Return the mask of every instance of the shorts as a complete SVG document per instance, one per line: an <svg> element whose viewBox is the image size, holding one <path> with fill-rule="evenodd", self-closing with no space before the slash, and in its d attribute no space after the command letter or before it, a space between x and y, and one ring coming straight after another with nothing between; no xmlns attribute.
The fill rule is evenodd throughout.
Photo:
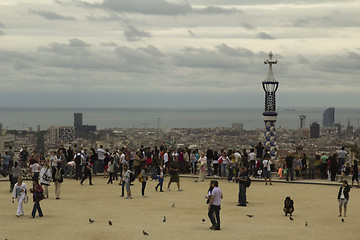
<svg viewBox="0 0 360 240"><path fill-rule="evenodd" d="M264 171L264 176L267 178L271 178L271 171Z"/></svg>
<svg viewBox="0 0 360 240"><path fill-rule="evenodd" d="M348 200L346 199L338 199L339 204L340 208L342 206L347 206Z"/></svg>
<svg viewBox="0 0 360 240"><path fill-rule="evenodd" d="M126 191L130 191L130 182L125 182L125 185Z"/></svg>
<svg viewBox="0 0 360 240"><path fill-rule="evenodd" d="M179 182L179 175L177 174L173 175L171 175L170 182Z"/></svg>

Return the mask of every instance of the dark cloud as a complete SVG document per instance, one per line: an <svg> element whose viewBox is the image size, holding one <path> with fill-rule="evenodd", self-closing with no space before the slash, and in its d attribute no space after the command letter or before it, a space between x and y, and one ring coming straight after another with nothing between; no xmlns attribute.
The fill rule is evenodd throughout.
<svg viewBox="0 0 360 240"><path fill-rule="evenodd" d="M59 43L55 42L51 43L47 46L40 46L37 51L44 52L51 52L62 55L89 55L90 53L89 49L88 49L91 45L79 39L73 38L75 39L70 39L68 44Z"/></svg>
<svg viewBox="0 0 360 240"><path fill-rule="evenodd" d="M143 38L150 38L151 36L152 35L148 32L142 31L136 28L135 26L131 25L127 25L125 30L124 33L125 38L126 36L127 41L138 41L142 39Z"/></svg>
<svg viewBox="0 0 360 240"><path fill-rule="evenodd" d="M34 10L29 9L29 14L37 15L49 20L60 20L75 21L76 19L77 18L71 16L67 16L54 12L50 11L46 11L38 10L40 11Z"/></svg>
<svg viewBox="0 0 360 240"><path fill-rule="evenodd" d="M232 48L225 44L220 44L222 45L217 46L217 49L222 53L230 56L247 57L254 57L255 55L251 50L244 48Z"/></svg>
<svg viewBox="0 0 360 240"><path fill-rule="evenodd" d="M262 39L266 39L270 40L271 39L276 39L274 37L264 32L259 32L257 36Z"/></svg>
<svg viewBox="0 0 360 240"><path fill-rule="evenodd" d="M317 60L311 67L316 70L319 70L325 73L329 73L354 74L360 74L359 61L360 63L360 54L356 52L351 52L351 51L341 55L331 56L322 56L322 57L317 59Z"/></svg>
<svg viewBox="0 0 360 240"><path fill-rule="evenodd" d="M256 28L252 25L248 23L245 22L240 24L243 28L250 30L255 30Z"/></svg>
<svg viewBox="0 0 360 240"><path fill-rule="evenodd" d="M101 46L110 47L118 47L118 44L115 43L110 41L111 42L103 42L100 44Z"/></svg>
<svg viewBox="0 0 360 240"><path fill-rule="evenodd" d="M201 9L194 9L192 10L196 13L209 14L229 14L238 13L242 13L242 11L238 9L233 7L234 8L227 8L211 6L208 6L208 7Z"/></svg>
<svg viewBox="0 0 360 240"><path fill-rule="evenodd" d="M189 35L194 38L197 38L197 36L193 31L189 29L188 32Z"/></svg>
<svg viewBox="0 0 360 240"><path fill-rule="evenodd" d="M124 19L118 15L114 13L110 13L106 15L90 15L86 17L88 20L93 21L97 21L95 22L102 21L100 22L105 21L103 22L108 21L120 21Z"/></svg>

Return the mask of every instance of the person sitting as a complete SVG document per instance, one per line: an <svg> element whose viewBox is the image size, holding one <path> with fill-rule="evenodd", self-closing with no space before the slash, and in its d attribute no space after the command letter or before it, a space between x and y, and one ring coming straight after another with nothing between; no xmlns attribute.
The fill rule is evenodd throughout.
<svg viewBox="0 0 360 240"><path fill-rule="evenodd" d="M344 179L344 176L349 176L350 172L351 174L351 169L350 164L351 163L347 162L343 165L345 166L342 166L341 173L341 178L340 183L342 183Z"/></svg>
<svg viewBox="0 0 360 240"><path fill-rule="evenodd" d="M291 217L292 215L292 214L294 211L294 204L293 199L292 201L290 197L286 197L285 201L284 202L284 206L283 210L285 214L286 217L288 213L289 214L290 214Z"/></svg>

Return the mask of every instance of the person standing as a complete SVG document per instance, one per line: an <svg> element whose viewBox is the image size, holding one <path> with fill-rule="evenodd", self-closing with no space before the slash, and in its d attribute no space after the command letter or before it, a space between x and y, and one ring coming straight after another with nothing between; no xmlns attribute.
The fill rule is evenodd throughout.
<svg viewBox="0 0 360 240"><path fill-rule="evenodd" d="M213 225L209 228L212 230L220 230L220 217L221 203L221 199L223 199L223 195L221 190L218 186L218 181L214 180L210 182L210 186L212 189L210 196L210 198L208 208L208 216L212 224ZM214 213L215 213L216 219L216 221L214 217Z"/></svg>
<svg viewBox="0 0 360 240"><path fill-rule="evenodd" d="M265 185L267 185L267 181L269 180L269 184L272 185L271 178L271 167L272 161L271 163L270 156L267 154L265 154L263 162L263 166L265 181Z"/></svg>
<svg viewBox="0 0 360 240"><path fill-rule="evenodd" d="M145 196L145 192L146 184L148 178L146 169L147 167L147 165L143 164L141 168L141 172L140 174L139 181L140 181L142 185L141 194L142 192L142 197L145 198L148 196Z"/></svg>
<svg viewBox="0 0 360 240"><path fill-rule="evenodd" d="M171 176L169 181L167 190L170 191L170 186L172 182L176 182L177 183L178 191L183 191L180 187L179 171L178 158L179 157L175 157L174 161L170 164L169 172Z"/></svg>
<svg viewBox="0 0 360 240"><path fill-rule="evenodd" d="M61 163L59 161L57 165L57 166L53 168L52 172L53 176L53 181L55 185L55 193L56 199L60 199L60 194L61 184L63 181L63 177L64 171L61 167Z"/></svg>
<svg viewBox="0 0 360 240"><path fill-rule="evenodd" d="M40 166L36 161L29 166L31 174L32 174L32 178L34 179L38 179L40 174Z"/></svg>
<svg viewBox="0 0 360 240"><path fill-rule="evenodd" d="M333 154L330 158L330 171L331 181L336 181L336 175L338 171L338 167L337 154Z"/></svg>
<svg viewBox="0 0 360 240"><path fill-rule="evenodd" d="M20 162L20 167L23 168L27 168L27 166L28 158L29 154L27 150L27 146L24 146L22 150L21 150L19 154Z"/></svg>
<svg viewBox="0 0 360 240"><path fill-rule="evenodd" d="M82 179L82 167L83 159L84 159L83 155L82 155L80 150L79 149L77 153L74 157L75 167L75 179L78 180Z"/></svg>
<svg viewBox="0 0 360 240"><path fill-rule="evenodd" d="M89 185L95 185L93 184L92 183L92 170L93 172L91 158L90 156L85 163L84 171L84 175L81 181L80 182L81 185L83 185L83 182L87 179L85 178L89 178Z"/></svg>
<svg viewBox="0 0 360 240"><path fill-rule="evenodd" d="M352 183L351 187L353 187L355 180L357 183L359 188L360 186L358 178L358 163L356 159L354 161L353 168Z"/></svg>
<svg viewBox="0 0 360 240"><path fill-rule="evenodd" d="M219 157L217 151L214 151L213 158L213 163L214 173L214 177L217 177L218 173L219 165L218 159Z"/></svg>
<svg viewBox="0 0 360 240"><path fill-rule="evenodd" d="M127 197L124 199L132 199L130 185L131 181L130 180L131 176L131 172L128 168L128 165L126 164L123 166L124 170L123 176L122 178L123 186L125 186L127 193Z"/></svg>
<svg viewBox="0 0 360 240"><path fill-rule="evenodd" d="M50 182L52 177L51 169L49 165L50 164L46 162L42 168L41 167L40 174L40 183L43 187L44 191L44 196L47 198L49 198L48 187L50 186Z"/></svg>
<svg viewBox="0 0 360 240"><path fill-rule="evenodd" d="M247 206L246 195L246 183L248 180L247 170L245 167L241 167L239 173L238 177L239 187L238 201L238 205L236 206L240 206L243 207Z"/></svg>
<svg viewBox="0 0 360 240"><path fill-rule="evenodd" d="M343 166L344 166L347 155L347 151L346 151L344 146L340 148L342 149L338 151L338 162L339 166L338 173L340 173Z"/></svg>
<svg viewBox="0 0 360 240"><path fill-rule="evenodd" d="M158 180L159 182L155 188L156 192L157 190L160 185L160 192L163 192L162 187L163 187L164 175L164 171L161 163L159 163L158 170L159 171L158 174L159 172L158 176Z"/></svg>
<svg viewBox="0 0 360 240"><path fill-rule="evenodd" d="M256 154L257 158L258 161L262 162L263 158L264 147L260 141L256 146L255 148L257 152Z"/></svg>
<svg viewBox="0 0 360 240"><path fill-rule="evenodd" d="M256 170L256 152L255 154L253 147L251 150L250 148L249 159L250 163L250 167L249 174L254 176L255 178L256 174L255 172Z"/></svg>
<svg viewBox="0 0 360 240"><path fill-rule="evenodd" d="M207 166L208 174L207 176L211 176L213 174L211 166L212 161L213 157L213 150L211 150L208 146L206 154L206 159L207 163L206 161Z"/></svg>
<svg viewBox="0 0 360 240"><path fill-rule="evenodd" d="M325 154L324 152L321 157L321 165L320 169L321 173L321 179L326 179L328 178L327 175L328 158Z"/></svg>
<svg viewBox="0 0 360 240"><path fill-rule="evenodd" d="M290 181L289 180L289 174L291 178L290 179L292 181L294 181L293 174L293 163L294 159L293 154L290 154L286 157L285 162L285 166L287 170L286 179L286 181Z"/></svg>
<svg viewBox="0 0 360 240"><path fill-rule="evenodd" d="M10 156L6 150L5 153L3 157L3 170L5 174L8 174L10 167Z"/></svg>
<svg viewBox="0 0 360 240"><path fill-rule="evenodd" d="M24 215L23 204L24 201L27 196L27 189L26 185L21 177L18 177L17 182L14 186L12 195L13 203L15 198L16 198L18 202L17 212L16 216L19 217Z"/></svg>
<svg viewBox="0 0 360 240"><path fill-rule="evenodd" d="M13 150L11 149L14 147L10 146L8 150L7 151L7 152L10 157L9 169L10 171L13 167L14 165L14 157L15 155Z"/></svg>
<svg viewBox="0 0 360 240"><path fill-rule="evenodd" d="M347 181L345 180L344 180L342 185L339 190L338 194L339 210L339 217L343 216L342 215L342 207L344 207L344 217L346 217L347 209L347 205L349 200L349 196L350 188Z"/></svg>
<svg viewBox="0 0 360 240"><path fill-rule="evenodd" d="M105 177L104 168L104 164L105 154L105 150L103 149L103 145L100 145L100 147L97 151L98 161L97 160L98 167L98 171L101 175L103 172Z"/></svg>
<svg viewBox="0 0 360 240"><path fill-rule="evenodd" d="M43 200L44 197L43 190L42 186L39 184L38 179L33 179L33 188L29 190L33 193L33 203L34 201L33 209L31 215L32 218L35 218L36 211L38 211L39 215L39 217L43 217L42 209L41 209L40 205L40 201Z"/></svg>
<svg viewBox="0 0 360 240"><path fill-rule="evenodd" d="M107 183L108 185L109 183L113 184L113 180L115 180L115 174L114 176L115 171L115 167L114 158L112 157L110 157L110 161L108 163L108 168L107 170L109 174L109 179Z"/></svg>
<svg viewBox="0 0 360 240"><path fill-rule="evenodd" d="M207 158L204 153L201 153L201 157L199 158L198 162L200 165L200 170L199 179L197 180L194 181L196 182L204 182L205 178L205 169L207 162Z"/></svg>
<svg viewBox="0 0 360 240"><path fill-rule="evenodd" d="M316 159L314 154L312 153L311 153L309 158L308 159L308 179L315 179L315 167Z"/></svg>
<svg viewBox="0 0 360 240"><path fill-rule="evenodd" d="M12 192L17 181L18 181L18 177L22 176L21 175L21 169L18 162L15 162L14 166L11 171L12 178L11 181L10 188L10 192Z"/></svg>

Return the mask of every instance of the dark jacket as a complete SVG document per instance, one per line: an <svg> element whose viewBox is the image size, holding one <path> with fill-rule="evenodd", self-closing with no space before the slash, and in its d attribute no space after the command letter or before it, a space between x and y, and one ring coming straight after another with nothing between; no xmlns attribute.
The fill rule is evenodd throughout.
<svg viewBox="0 0 360 240"><path fill-rule="evenodd" d="M289 209L293 209L294 211L294 204L293 200L289 199L285 199L284 204L284 208Z"/></svg>
<svg viewBox="0 0 360 240"><path fill-rule="evenodd" d="M344 188L344 195L347 200L349 200L349 196L350 188L351 187L347 186ZM343 190L343 186L341 186L338 193L338 199L340 199L342 188Z"/></svg>
<svg viewBox="0 0 360 240"><path fill-rule="evenodd" d="M58 167L54 167L52 171L52 175L53 181L54 182L56 181L61 183L63 182L63 178L64 170L62 168ZM61 172L61 177L60 181L55 180L55 176L56 172L59 168Z"/></svg>
<svg viewBox="0 0 360 240"><path fill-rule="evenodd" d="M43 189L41 185L39 184L35 185L33 187L33 202L37 201L41 202L39 201L43 200Z"/></svg>

